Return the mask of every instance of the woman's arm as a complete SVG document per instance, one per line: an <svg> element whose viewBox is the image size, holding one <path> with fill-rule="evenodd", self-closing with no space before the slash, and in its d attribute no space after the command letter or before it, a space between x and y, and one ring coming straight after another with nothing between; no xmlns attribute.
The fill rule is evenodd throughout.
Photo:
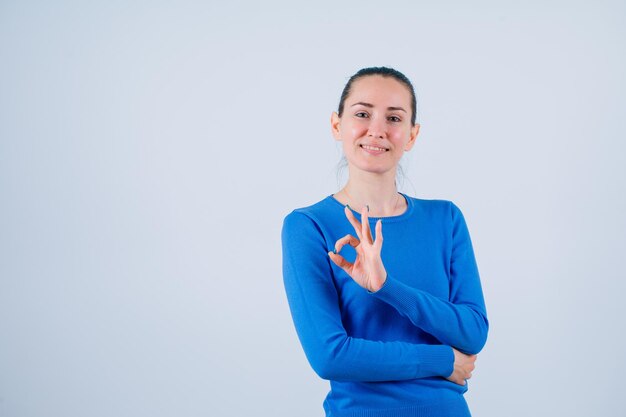
<svg viewBox="0 0 626 417"><path fill-rule="evenodd" d="M486 342L488 330L488 321L483 306L476 298L471 285L467 285L457 289L456 295L449 301L438 298L426 292L406 285L390 276L389 275L383 287L371 295L393 306L398 312L406 317L414 324L421 329L437 338L440 342L454 347L467 354L476 354L480 352Z"/></svg>
<svg viewBox="0 0 626 417"><path fill-rule="evenodd" d="M313 220L304 213L293 212L285 218L282 230L283 274L285 289L296 330L309 363L321 378L342 381L376 381L403 380L434 376L449 377L453 372L454 354L451 346L441 345L415 344L398 341L387 342L367 340L348 336L342 324L338 295L331 276L332 272L324 239L321 232Z"/></svg>
<svg viewBox="0 0 626 417"><path fill-rule="evenodd" d="M389 275L382 288L371 294L394 307L418 327L436 337L440 342L454 347L467 354L478 354L486 342L488 331L488 319L477 266L469 233L463 214L457 206L450 202L452 243L449 269L450 289L450 300L440 299L427 292L409 286Z"/></svg>
<svg viewBox="0 0 626 417"><path fill-rule="evenodd" d="M350 210L346 210L346 215L360 238L345 237L336 242L339 248L347 243L355 247L358 255L353 265L337 254L329 253L330 258L347 272L353 279L377 298L391 305L401 314L408 318L413 324L437 338L443 344L452 346L467 354L477 354L483 347L486 341L488 330L488 323L479 275L468 229L460 209L450 202L451 243L449 272L450 286L450 300L440 299L427 292L409 286L387 274L380 256L383 241L382 224L379 220L376 225L376 239L372 238L366 211L362 213L362 223L357 220Z"/></svg>

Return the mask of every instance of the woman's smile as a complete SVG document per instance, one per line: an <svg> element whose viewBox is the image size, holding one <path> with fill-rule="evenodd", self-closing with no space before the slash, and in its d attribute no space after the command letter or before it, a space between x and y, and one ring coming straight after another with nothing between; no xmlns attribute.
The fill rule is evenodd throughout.
<svg viewBox="0 0 626 417"><path fill-rule="evenodd" d="M384 153L388 151L390 149L367 145L361 144L360 147L366 152L373 155L379 155Z"/></svg>

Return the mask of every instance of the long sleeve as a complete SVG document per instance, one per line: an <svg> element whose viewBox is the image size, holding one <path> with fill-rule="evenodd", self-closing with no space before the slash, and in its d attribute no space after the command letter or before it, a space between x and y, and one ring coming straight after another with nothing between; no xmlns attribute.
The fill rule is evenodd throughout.
<svg viewBox="0 0 626 417"><path fill-rule="evenodd" d="M321 231L313 219L306 214L294 211L285 218L282 229L283 279L290 309L297 333L307 358L312 367L321 378L339 381L380 381L403 380L435 376L447 377L453 372L454 356L451 347L446 345L417 344L400 341L377 341L349 336L343 326L337 289L332 278L332 269L327 254L327 245Z"/></svg>
<svg viewBox="0 0 626 417"><path fill-rule="evenodd" d="M451 202L451 247L449 271L450 291L450 299L446 300L436 297L429 293L409 286L392 276L388 276L387 280L381 289L371 295L393 306L401 314L406 317L416 326L437 338L441 343L452 346L467 354L477 354L483 347L487 339L488 327L488 319L477 266L467 225L461 211Z"/></svg>

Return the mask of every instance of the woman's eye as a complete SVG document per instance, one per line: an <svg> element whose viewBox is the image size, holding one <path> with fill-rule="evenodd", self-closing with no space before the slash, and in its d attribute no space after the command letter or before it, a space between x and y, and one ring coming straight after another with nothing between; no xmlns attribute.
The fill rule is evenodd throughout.
<svg viewBox="0 0 626 417"><path fill-rule="evenodd" d="M355 114L357 116L355 117L363 118L368 117L367 113L365 112L359 112Z"/></svg>
<svg viewBox="0 0 626 417"><path fill-rule="evenodd" d="M399 117L395 116L390 116L388 119L393 122L399 122L402 120Z"/></svg>

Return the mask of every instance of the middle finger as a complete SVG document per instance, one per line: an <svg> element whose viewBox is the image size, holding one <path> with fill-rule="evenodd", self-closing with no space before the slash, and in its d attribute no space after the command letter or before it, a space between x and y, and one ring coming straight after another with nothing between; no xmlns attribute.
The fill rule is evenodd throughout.
<svg viewBox="0 0 626 417"><path fill-rule="evenodd" d="M362 216L361 214L362 224L362 236L363 236L366 236L366 241L371 244L373 243L373 239L369 223L368 210L369 212L368 206L364 206L362 210ZM361 240L364 240L363 239L361 236Z"/></svg>
<svg viewBox="0 0 626 417"><path fill-rule="evenodd" d="M344 210L346 215L346 216L353 227L360 241L361 239L362 241L362 235L361 231L362 229L361 224L356 218L352 212L352 210L346 205Z"/></svg>

